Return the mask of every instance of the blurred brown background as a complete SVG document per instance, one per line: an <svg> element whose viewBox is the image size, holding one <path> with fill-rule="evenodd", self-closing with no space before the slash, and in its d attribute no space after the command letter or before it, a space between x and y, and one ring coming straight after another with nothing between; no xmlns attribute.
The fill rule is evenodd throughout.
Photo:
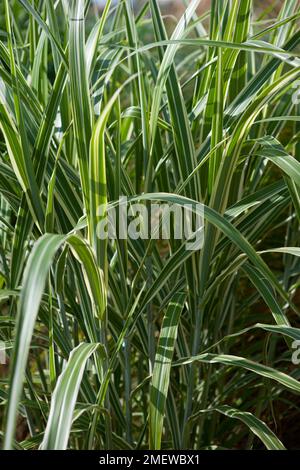
<svg viewBox="0 0 300 470"><path fill-rule="evenodd" d="M285 0L253 0L258 14L270 7L269 15L272 16L272 13L278 13L284 1ZM189 3L188 1L184 2L183 0L158 0L163 10L167 13L169 12L176 15L180 15L184 8L185 3ZM210 8L211 0L202 0L199 6L198 13L202 13ZM146 0L131 0L134 6L138 7L144 4ZM94 0L94 3L98 5L101 8L103 8L107 0ZM117 4L117 0L113 1Z"/></svg>

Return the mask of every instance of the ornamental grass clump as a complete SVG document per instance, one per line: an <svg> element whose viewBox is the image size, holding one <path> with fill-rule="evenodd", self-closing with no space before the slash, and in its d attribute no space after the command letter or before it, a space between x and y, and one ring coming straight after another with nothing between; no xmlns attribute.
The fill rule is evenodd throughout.
<svg viewBox="0 0 300 470"><path fill-rule="evenodd" d="M184 11L176 20L154 0L140 2L134 10L130 0L106 1L103 11L93 1L2 0L0 22L0 297L1 385L0 389L1 447L7 449L268 449L299 448L300 338L299 322L300 238L300 61L299 0L282 0L279 12L268 5L262 13L252 0L211 0L209 10L203 12L201 0L183 1Z"/></svg>

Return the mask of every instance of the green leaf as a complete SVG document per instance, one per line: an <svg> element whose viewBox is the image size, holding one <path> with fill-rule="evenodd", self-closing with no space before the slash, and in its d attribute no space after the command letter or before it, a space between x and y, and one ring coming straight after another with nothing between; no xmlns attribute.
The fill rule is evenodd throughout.
<svg viewBox="0 0 300 470"><path fill-rule="evenodd" d="M83 375L86 363L90 356L95 353L100 345L96 344L88 344L82 343L72 350L66 366L57 381L55 389L52 396L50 412L43 440L40 449L43 450L65 450L67 446L72 424L73 415L81 382Z"/></svg>
<svg viewBox="0 0 300 470"><path fill-rule="evenodd" d="M251 413L243 411L240 411L227 405L223 405L216 407L205 410L201 410L196 416L191 417L191 419L195 420L198 414L205 413L217 412L222 414L232 419L236 419L242 422L261 440L268 450L285 450L285 448L281 441L278 438L269 428L263 421L259 419Z"/></svg>
<svg viewBox="0 0 300 470"><path fill-rule="evenodd" d="M185 294L181 293L177 293L173 297L170 302L164 318L161 330L156 353L151 383L150 392L150 449L160 450L161 446L161 441L166 402L167 398L170 379L171 366L177 334L179 320L183 307L185 299Z"/></svg>
<svg viewBox="0 0 300 470"><path fill-rule="evenodd" d="M300 393L300 382L288 375L275 369L253 361L239 356L220 354L212 354L208 353L206 354L202 354L192 357L186 359L182 359L174 363L173 366L178 366L187 365L196 362L201 362L213 364L219 364L238 367L248 370L258 375L269 378L279 383L285 387L295 392Z"/></svg>

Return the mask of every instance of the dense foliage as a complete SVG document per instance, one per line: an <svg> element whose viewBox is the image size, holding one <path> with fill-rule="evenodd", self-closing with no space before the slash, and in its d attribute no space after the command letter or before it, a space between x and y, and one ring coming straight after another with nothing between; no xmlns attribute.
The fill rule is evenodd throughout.
<svg viewBox="0 0 300 470"><path fill-rule="evenodd" d="M0 416L3 425L0 437L4 448L33 449L178 449L299 448L300 371L295 348L300 339L299 320L300 124L299 0L284 0L278 12L272 5L258 14L252 0L210 0L210 11L200 12L201 0L187 1L181 19L161 10L157 0L145 1L134 11L131 0L107 1L103 12L88 0L0 0L0 341L6 348L6 364L1 365ZM205 227L204 245L199 251L187 250L185 240L128 239L100 240L96 225L107 216L98 213L99 204L110 207L123 195L148 207L152 202L202 204Z"/></svg>

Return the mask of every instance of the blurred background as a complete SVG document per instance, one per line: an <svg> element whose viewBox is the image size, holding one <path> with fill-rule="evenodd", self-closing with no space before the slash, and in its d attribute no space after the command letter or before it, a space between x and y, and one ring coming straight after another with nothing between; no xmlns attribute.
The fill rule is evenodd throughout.
<svg viewBox="0 0 300 470"><path fill-rule="evenodd" d="M272 16L272 13L278 12L284 0L253 0L256 7L258 15L262 11L269 7L270 7L269 15ZM162 8L173 14L180 14L181 10L183 10L185 5L189 4L189 0L158 0ZM203 12L210 8L211 0L202 0L199 6L199 13ZM101 9L105 6L107 0L93 0L94 4ZM142 6L145 2L145 0L132 0L132 5L138 8ZM113 0L113 3L117 4L118 0Z"/></svg>

